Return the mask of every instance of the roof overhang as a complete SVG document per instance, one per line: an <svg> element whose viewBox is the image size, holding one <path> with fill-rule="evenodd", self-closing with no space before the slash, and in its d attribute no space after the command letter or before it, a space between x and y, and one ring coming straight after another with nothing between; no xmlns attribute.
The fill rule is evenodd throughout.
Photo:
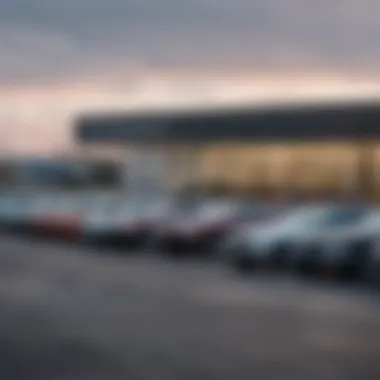
<svg viewBox="0 0 380 380"><path fill-rule="evenodd" d="M268 107L249 107L195 110L189 111L160 111L141 113L115 113L86 115L78 118L75 127L76 138L83 143L193 143L267 141L290 140L331 140L336 139L351 140L380 138L380 101L357 101L343 103L315 104Z"/></svg>

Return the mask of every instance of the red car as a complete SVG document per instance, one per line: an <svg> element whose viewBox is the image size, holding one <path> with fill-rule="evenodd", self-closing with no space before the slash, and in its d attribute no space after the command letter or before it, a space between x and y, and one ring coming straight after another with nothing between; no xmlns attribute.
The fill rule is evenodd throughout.
<svg viewBox="0 0 380 380"><path fill-rule="evenodd" d="M33 223L33 229L37 234L45 237L56 238L67 240L75 240L80 239L84 215L84 213L90 208L89 198L76 195L63 197L57 196L55 203L35 216Z"/></svg>

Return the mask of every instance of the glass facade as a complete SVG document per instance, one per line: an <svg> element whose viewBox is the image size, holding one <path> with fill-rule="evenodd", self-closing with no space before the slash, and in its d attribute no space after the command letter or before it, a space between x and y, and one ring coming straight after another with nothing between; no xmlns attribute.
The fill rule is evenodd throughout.
<svg viewBox="0 0 380 380"><path fill-rule="evenodd" d="M380 135L378 124L380 120L380 106L379 102L356 102L321 103L265 108L241 108L217 110L203 110L175 113L169 111L136 115L107 115L81 118L76 124L76 130L79 141L94 143L135 144L150 157L151 163L142 164L145 158L134 159L135 177L140 177L143 165L158 182L158 172L165 172L163 181L171 190L190 187L225 190L267 196L283 196L318 197L323 196L376 197L380 190L380 145L370 139ZM164 163L156 166L155 160Z"/></svg>
<svg viewBox="0 0 380 380"><path fill-rule="evenodd" d="M179 146L165 149L170 164L167 168L169 172L168 177L172 187L177 189L192 185L207 189L220 189L231 192L242 192L254 195L272 196L331 197L364 197L375 196L380 190L380 145L370 144L361 144L353 142L293 142L295 143L241 144L213 144L197 146Z"/></svg>

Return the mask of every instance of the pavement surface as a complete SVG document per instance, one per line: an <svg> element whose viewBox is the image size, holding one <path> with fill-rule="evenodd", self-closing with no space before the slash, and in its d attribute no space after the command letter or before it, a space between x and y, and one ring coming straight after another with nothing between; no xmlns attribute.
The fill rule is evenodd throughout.
<svg viewBox="0 0 380 380"><path fill-rule="evenodd" d="M1 237L0 243L0 380L73 380L135 380L207 379L324 380L380 380L380 296L367 290L328 284L307 282L261 274L249 279L239 278L220 263L193 261L174 262L149 254L126 253L117 255L93 249Z"/></svg>

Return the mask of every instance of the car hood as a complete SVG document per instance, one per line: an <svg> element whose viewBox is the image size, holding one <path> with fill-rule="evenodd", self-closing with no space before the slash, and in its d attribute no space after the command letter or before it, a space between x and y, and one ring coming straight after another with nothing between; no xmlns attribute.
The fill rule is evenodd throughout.
<svg viewBox="0 0 380 380"><path fill-rule="evenodd" d="M260 227L248 234L243 235L243 238L248 245L265 245L270 244L276 240L285 238L288 239L300 239L310 230L302 226L275 226L277 227L267 228Z"/></svg>
<svg viewBox="0 0 380 380"><path fill-rule="evenodd" d="M312 236L304 236L301 240L306 243L319 242L325 242L329 244L337 243L339 242L350 241L362 238L371 237L375 237L380 235L380 226L348 226L344 227L332 228L318 231L314 232Z"/></svg>
<svg viewBox="0 0 380 380"><path fill-rule="evenodd" d="M173 221L171 222L166 225L165 230L167 230L175 232L193 232L197 230L202 227L202 224L198 223L198 221L194 220L182 221L178 220L180 221Z"/></svg>
<svg viewBox="0 0 380 380"><path fill-rule="evenodd" d="M99 227L103 226L105 227L120 226L137 221L140 219L135 215L122 215L102 214L104 215L98 214L100 215L95 215L88 218L87 223L87 225L95 227Z"/></svg>

